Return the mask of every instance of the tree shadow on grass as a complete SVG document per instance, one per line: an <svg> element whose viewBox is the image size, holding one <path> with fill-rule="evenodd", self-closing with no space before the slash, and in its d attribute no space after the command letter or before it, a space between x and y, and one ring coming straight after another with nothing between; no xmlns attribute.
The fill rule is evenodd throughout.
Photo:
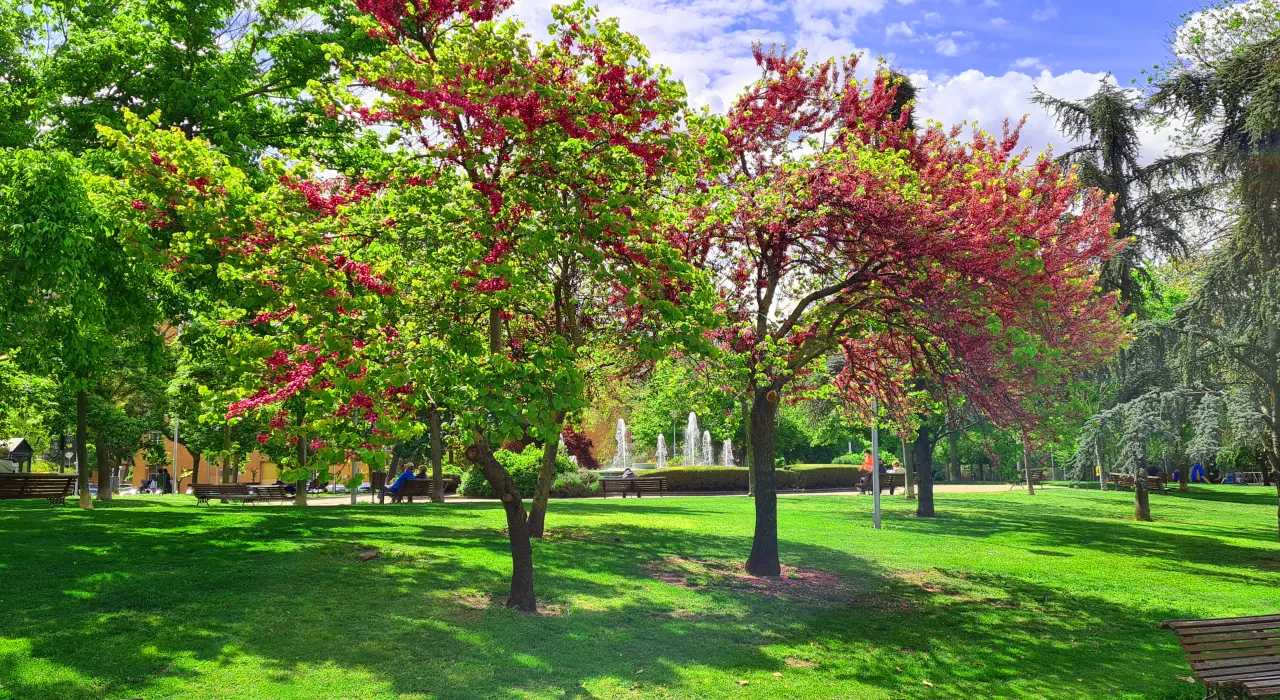
<svg viewBox="0 0 1280 700"><path fill-rule="evenodd" d="M1210 489L1192 486L1190 491L1180 491L1175 487L1171 487L1169 495L1181 500L1224 502L1277 507L1277 493L1275 487L1257 486L1243 486L1227 489L1220 488Z"/></svg>
<svg viewBox="0 0 1280 700"><path fill-rule="evenodd" d="M786 560L837 574L846 589L819 599L713 587L692 590L649 578L646 565L669 555L736 561L751 545L748 537L614 523L606 527L564 526L567 535L534 545L541 605L558 615L528 616L498 606L510 571L497 505L464 504L449 510L451 528L414 509L354 509L132 508L109 514L38 511L0 526L9 546L0 556L7 575L25 583L0 594L7 616L0 624L0 637L30 644L29 652L0 653L3 690L23 698L152 696L184 688L191 696L250 694L250 681L283 684L331 666L376 685L373 696L424 694L447 698L608 695L666 687L696 696L807 697L976 697L1009 694L1090 697L1117 696L1126 688L1177 690L1175 672L1185 673L1176 645L1154 625L1178 611L1145 612L1011 577L959 571L933 571L907 579L842 550L791 541L783 542ZM24 667L41 658L70 680L54 685ZM339 685L312 694L341 697L352 689ZM377 546L380 558L360 562L357 551ZM1115 644L1108 628L1126 630L1125 644ZM739 689L736 677L761 681ZM691 514L678 505L660 512ZM704 677L725 687L696 685Z"/></svg>

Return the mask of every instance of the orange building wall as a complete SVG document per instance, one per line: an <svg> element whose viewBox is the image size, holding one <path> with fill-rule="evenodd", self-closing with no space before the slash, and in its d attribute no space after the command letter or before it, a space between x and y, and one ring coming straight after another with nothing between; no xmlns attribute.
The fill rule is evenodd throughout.
<svg viewBox="0 0 1280 700"><path fill-rule="evenodd" d="M277 481L278 467L259 452L254 451L240 464L239 483L271 483ZM183 492L190 486L193 457L186 447L179 442L178 455L178 470L171 469L176 479L181 475L174 491ZM211 462L201 459L199 479L200 483L221 483L221 461ZM143 480L151 475L143 458L143 451L134 454L131 484L135 487L140 486ZM331 466L330 471L336 481L344 481L351 477L349 464ZM165 437L164 441L165 451L172 461L173 443L171 438ZM369 470L363 463L357 463L357 471L364 474L367 482Z"/></svg>

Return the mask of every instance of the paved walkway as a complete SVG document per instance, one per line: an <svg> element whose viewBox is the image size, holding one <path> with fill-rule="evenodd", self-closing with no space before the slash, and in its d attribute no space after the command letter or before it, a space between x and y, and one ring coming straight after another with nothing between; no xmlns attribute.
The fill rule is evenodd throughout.
<svg viewBox="0 0 1280 700"><path fill-rule="evenodd" d="M942 483L934 485L934 494L998 492L1011 490L1007 484L949 484ZM779 492L779 497L848 496L868 496L871 494L861 494L855 490L842 491ZM313 497L308 500L309 505L320 506L338 506L351 504L349 495ZM700 493L684 492L668 494L668 497L745 497L743 493ZM495 499L486 499L468 498L451 495L446 498L446 503L495 503ZM368 494L360 494L358 503L376 503L376 499ZM893 497L901 497L902 491L898 490ZM885 492L882 497L889 498L889 494ZM1038 489L1047 488L1039 485Z"/></svg>

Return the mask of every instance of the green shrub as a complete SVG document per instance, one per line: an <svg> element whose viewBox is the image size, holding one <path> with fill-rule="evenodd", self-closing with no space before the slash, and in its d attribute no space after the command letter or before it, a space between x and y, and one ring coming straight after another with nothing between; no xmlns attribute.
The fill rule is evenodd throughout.
<svg viewBox="0 0 1280 700"><path fill-rule="evenodd" d="M499 449L494 454L495 458L511 475L522 497L531 497L536 489L542 454L541 448L531 444L520 453ZM460 495L473 498L493 498L495 495L490 485L479 468L472 466L463 475L459 490ZM564 454L558 454L556 462L556 474L574 473L578 469Z"/></svg>
<svg viewBox="0 0 1280 700"><path fill-rule="evenodd" d="M643 473L643 477L667 477L667 490L676 491L744 491L748 488L748 478L747 469L742 467L678 467L650 470Z"/></svg>
<svg viewBox="0 0 1280 700"><path fill-rule="evenodd" d="M598 494L598 476L595 472L579 468L577 472L566 473L557 475L551 489L551 496L561 498L587 497Z"/></svg>
<svg viewBox="0 0 1280 700"><path fill-rule="evenodd" d="M789 470L795 474L796 482L792 488L801 489L855 489L861 470L852 466L846 465L830 464L832 465L795 465Z"/></svg>
<svg viewBox="0 0 1280 700"><path fill-rule="evenodd" d="M832 461L833 464L848 465L859 465L863 462L864 456L862 453L846 453L835 457Z"/></svg>
<svg viewBox="0 0 1280 700"><path fill-rule="evenodd" d="M672 491L747 491L749 481L746 467L676 467L644 472L643 476L664 476L668 479L667 488ZM824 464L820 465L796 465L777 468L774 473L776 485L779 491L814 489L854 489L861 473L860 469L847 465Z"/></svg>

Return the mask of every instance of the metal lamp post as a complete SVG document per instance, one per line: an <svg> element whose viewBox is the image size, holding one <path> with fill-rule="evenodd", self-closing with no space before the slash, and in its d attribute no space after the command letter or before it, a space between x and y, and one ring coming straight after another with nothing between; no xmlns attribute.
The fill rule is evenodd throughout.
<svg viewBox="0 0 1280 700"><path fill-rule="evenodd" d="M873 394L873 413L871 429L872 452L873 460L872 468L873 506L873 529L881 529L881 505L880 482L880 464L878 426L878 400Z"/></svg>

